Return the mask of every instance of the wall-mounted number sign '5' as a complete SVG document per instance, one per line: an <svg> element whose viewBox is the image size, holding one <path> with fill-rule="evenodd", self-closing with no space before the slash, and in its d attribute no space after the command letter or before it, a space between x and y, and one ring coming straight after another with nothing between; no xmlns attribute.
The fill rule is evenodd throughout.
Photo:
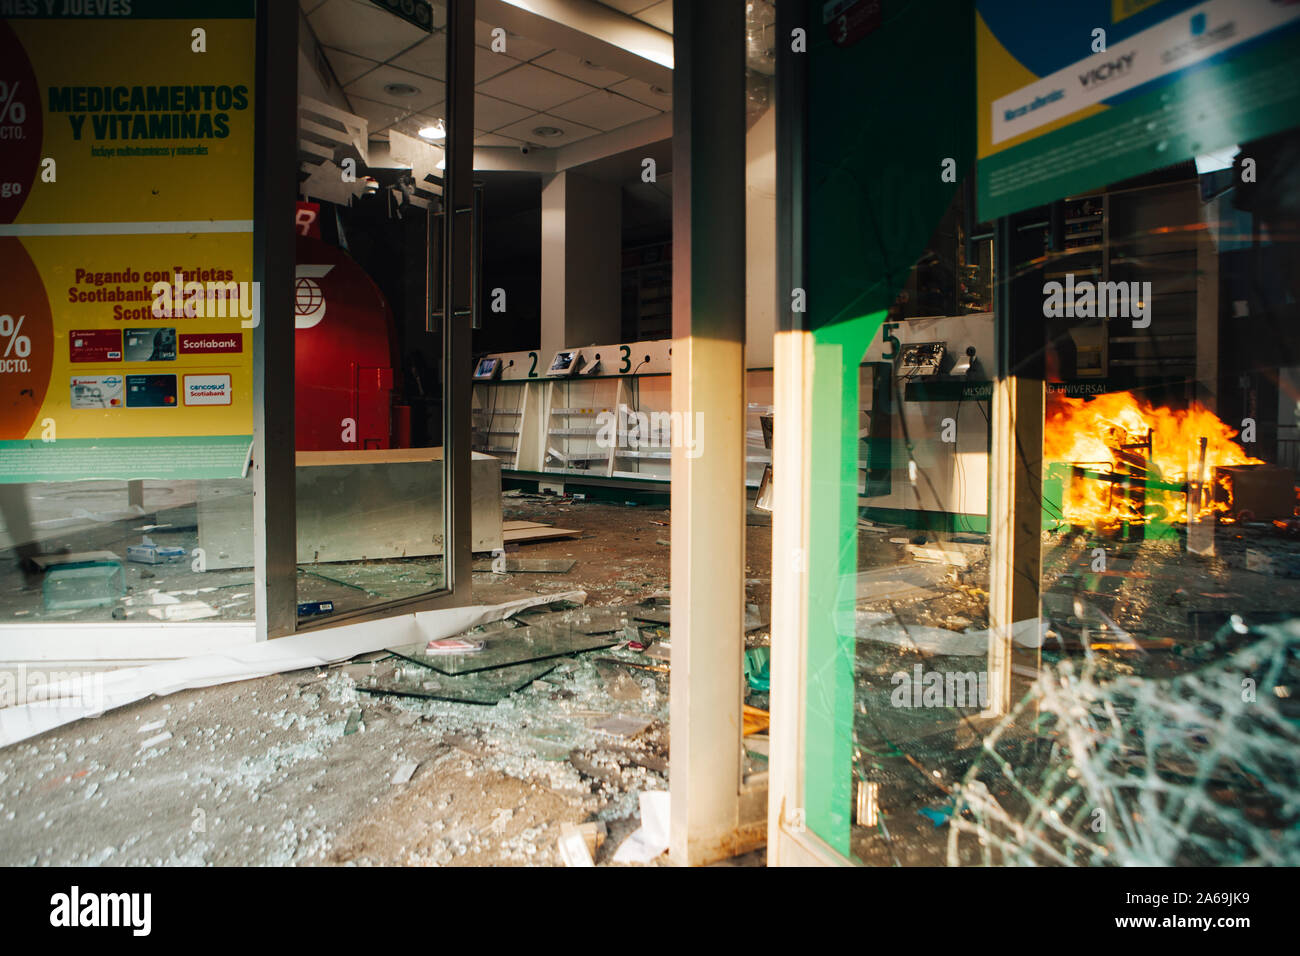
<svg viewBox="0 0 1300 956"><path fill-rule="evenodd" d="M893 349L890 353L886 354L882 352L882 359L888 361L894 360L898 355L901 344L900 340L892 334L893 330L899 328L899 323L883 323L881 329L883 342L892 343Z"/></svg>

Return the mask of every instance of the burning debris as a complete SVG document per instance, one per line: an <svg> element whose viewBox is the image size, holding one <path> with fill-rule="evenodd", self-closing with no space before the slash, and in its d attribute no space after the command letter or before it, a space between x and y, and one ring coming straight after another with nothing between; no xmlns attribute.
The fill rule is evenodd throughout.
<svg viewBox="0 0 1300 956"><path fill-rule="evenodd" d="M1058 479L1064 482L1060 514L1066 524L1111 532L1123 525L1141 525L1155 519L1176 523L1234 514L1231 481L1215 471L1229 466L1262 465L1262 461L1247 454L1234 439L1239 434L1199 403L1193 402L1184 410L1155 406L1129 391L1078 399L1050 395L1044 435L1044 457L1047 467L1057 466Z"/></svg>

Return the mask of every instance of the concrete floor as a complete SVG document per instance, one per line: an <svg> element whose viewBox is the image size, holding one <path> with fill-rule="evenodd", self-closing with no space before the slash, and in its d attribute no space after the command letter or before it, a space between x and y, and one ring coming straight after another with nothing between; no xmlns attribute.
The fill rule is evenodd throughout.
<svg viewBox="0 0 1300 956"><path fill-rule="evenodd" d="M362 663L285 674L146 700L0 750L0 864L7 865L347 865L557 865L556 839L562 822L603 819L610 833L596 860L604 864L637 825L637 792L667 787L668 674L592 661L590 653L493 707L370 695L355 689L374 665ZM569 574L474 574L474 603L494 603L521 594L585 588L589 606L631 604L669 585L668 512L646 507L507 497L504 516L577 528L581 538L523 545L510 556L577 559ZM770 527L755 514L748 541L748 599L765 607L769 601ZM612 712L651 719L648 730L632 739L613 738L591 727ZM393 783L393 772L406 761L419 764L409 783ZM349 717L360 711L361 727L346 733ZM742 864L762 864L762 853L743 858Z"/></svg>

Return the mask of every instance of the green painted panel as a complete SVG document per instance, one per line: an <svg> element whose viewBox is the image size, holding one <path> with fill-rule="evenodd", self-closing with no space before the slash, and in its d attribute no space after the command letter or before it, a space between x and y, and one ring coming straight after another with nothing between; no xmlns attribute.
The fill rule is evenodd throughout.
<svg viewBox="0 0 1300 956"><path fill-rule="evenodd" d="M158 438L62 439L50 442L38 440L0 441L0 474L5 482L30 482L83 480L194 479L242 478L249 457L252 435Z"/></svg>
<svg viewBox="0 0 1300 956"><path fill-rule="evenodd" d="M851 829L857 533L859 367L887 312L974 161L974 7L959 0L882 4L882 17L854 42L837 45L835 23L822 26L822 2L809 2L808 237L808 323L814 337L811 455L809 587L806 662L804 765L805 821L811 831L847 857ZM955 175L944 181L945 160L953 160Z"/></svg>

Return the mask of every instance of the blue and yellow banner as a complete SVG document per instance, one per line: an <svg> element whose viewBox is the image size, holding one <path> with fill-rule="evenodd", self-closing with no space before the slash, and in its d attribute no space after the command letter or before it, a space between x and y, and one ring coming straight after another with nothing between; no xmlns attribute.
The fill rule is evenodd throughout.
<svg viewBox="0 0 1300 956"><path fill-rule="evenodd" d="M1300 73L1294 65L1300 50L1300 4L1290 0L1077 0L1049 5L1034 0L978 0L976 25L978 113L978 215L985 221L1287 129L1300 119Z"/></svg>

